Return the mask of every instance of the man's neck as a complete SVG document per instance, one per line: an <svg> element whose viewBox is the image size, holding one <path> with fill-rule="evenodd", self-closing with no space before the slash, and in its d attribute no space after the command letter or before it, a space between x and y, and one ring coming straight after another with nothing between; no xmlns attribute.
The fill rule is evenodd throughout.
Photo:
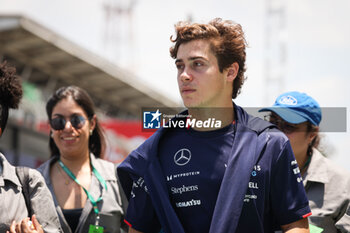
<svg viewBox="0 0 350 233"><path fill-rule="evenodd" d="M209 131L219 129L229 125L230 124L232 124L235 119L234 110L233 104L231 103L232 104L226 107L217 107L207 108L209 107L203 108L189 108L188 110L191 117L191 119L196 119L196 121L201 120L201 121L205 121L209 119L217 121L220 121L221 123L220 127L209 127L207 128L203 127L197 128L199 127L194 127L195 130L202 131Z"/></svg>

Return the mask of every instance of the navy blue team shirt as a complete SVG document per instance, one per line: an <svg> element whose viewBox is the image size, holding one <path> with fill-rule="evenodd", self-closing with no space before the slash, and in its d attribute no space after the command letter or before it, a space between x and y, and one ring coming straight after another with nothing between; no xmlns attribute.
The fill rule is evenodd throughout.
<svg viewBox="0 0 350 233"><path fill-rule="evenodd" d="M164 175L167 177L167 185L170 198L172 205L184 228L185 232L201 233L209 231L211 221L214 209L221 183L227 165L229 154L231 153L234 136L234 126L230 125L225 128L213 131L202 132L191 129L178 129L174 130L161 140L159 151L160 161Z"/></svg>
<svg viewBox="0 0 350 233"><path fill-rule="evenodd" d="M167 195L163 198L168 198L185 232L215 232L215 229L211 229L211 225L218 225L217 221L213 224L213 215L215 208L222 208L222 201L216 206L217 198L220 190L231 189L235 187L225 187L230 183L240 188L240 176L233 177L232 182L221 184L231 155L234 155L235 125L230 125L222 129L208 132L200 132L190 129L171 129L159 141L157 158L160 164L160 179L166 183ZM275 159L271 159L272 156L260 156L251 170L248 184L242 202L242 208L237 227L235 232L271 232L280 229L280 225L291 223L308 216L310 211L297 164L288 141L282 138L283 143L278 142L280 154L274 155ZM129 198L129 204L126 216L126 222L135 229L144 232L158 232L162 227L159 221L160 216L154 208L156 200L151 198L153 190L149 190L143 178L129 172L134 184L126 190L131 190ZM271 134L282 134L277 131ZM233 197L226 195L227 200ZM243 153L238 156L245 156Z"/></svg>

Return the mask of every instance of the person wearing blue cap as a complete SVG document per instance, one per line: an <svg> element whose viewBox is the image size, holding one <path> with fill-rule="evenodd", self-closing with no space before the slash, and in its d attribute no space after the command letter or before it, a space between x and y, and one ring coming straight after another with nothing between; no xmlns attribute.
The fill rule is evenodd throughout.
<svg viewBox="0 0 350 233"><path fill-rule="evenodd" d="M261 112L267 111L271 112L269 116L269 121L277 125L280 130L284 132L289 139L303 178L303 183L309 200L309 204L313 214L309 218L309 223L325 230L323 232L331 233L342 232L350 232L350 176L349 172L336 165L331 161L323 156L319 150L317 149L320 141L319 132L319 127L322 117L321 109L316 100L304 93L294 91L281 94L276 100L272 107L265 108L258 110Z"/></svg>

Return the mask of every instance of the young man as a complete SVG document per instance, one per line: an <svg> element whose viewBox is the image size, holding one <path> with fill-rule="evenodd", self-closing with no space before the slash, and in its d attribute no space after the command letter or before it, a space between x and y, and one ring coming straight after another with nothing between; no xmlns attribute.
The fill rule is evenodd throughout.
<svg viewBox="0 0 350 233"><path fill-rule="evenodd" d="M47 187L43 178L38 171L31 169L28 172L27 185L21 182L17 173L16 168L11 165L6 159L4 155L0 153L0 233L6 232L13 233L19 232L38 233L57 233L62 232L59 221L50 192ZM7 123L10 108L17 108L22 96L22 88L20 78L16 75L15 68L9 66L5 63L0 63L0 138L4 131ZM28 195L27 200L23 193L27 191ZM28 218L28 213L32 213L31 219ZM28 221L31 220L32 224Z"/></svg>
<svg viewBox="0 0 350 233"><path fill-rule="evenodd" d="M166 232L213 232L217 233L238 232L270 232L281 229L286 232L309 232L307 217L310 213L308 202L288 139L271 124L249 115L231 101L237 96L244 81L245 63L245 40L241 26L230 21L216 19L207 24L192 24L180 23L176 25L177 37L172 41L176 44L169 50L178 70L178 85L184 104L188 109L188 113L193 119L205 121L210 118L221 121L220 129L195 127L191 128L163 128L159 130L141 146L130 154L117 170L125 192L129 199L129 205L125 221L131 226L129 232L157 232L161 229ZM173 120L186 121L182 118Z"/></svg>

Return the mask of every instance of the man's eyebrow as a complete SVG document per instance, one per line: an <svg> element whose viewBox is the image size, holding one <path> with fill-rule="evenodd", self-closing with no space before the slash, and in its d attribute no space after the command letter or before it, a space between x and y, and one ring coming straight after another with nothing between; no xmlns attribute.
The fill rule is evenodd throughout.
<svg viewBox="0 0 350 233"><path fill-rule="evenodd" d="M201 56L194 56L196 57L191 57L187 60L191 60L202 59L207 60L207 59Z"/></svg>
<svg viewBox="0 0 350 233"><path fill-rule="evenodd" d="M199 56L195 56L193 57L189 57L188 60L191 61L198 59L202 59L207 60L205 57ZM175 63L182 62L183 62L183 59L177 59L176 58Z"/></svg>

